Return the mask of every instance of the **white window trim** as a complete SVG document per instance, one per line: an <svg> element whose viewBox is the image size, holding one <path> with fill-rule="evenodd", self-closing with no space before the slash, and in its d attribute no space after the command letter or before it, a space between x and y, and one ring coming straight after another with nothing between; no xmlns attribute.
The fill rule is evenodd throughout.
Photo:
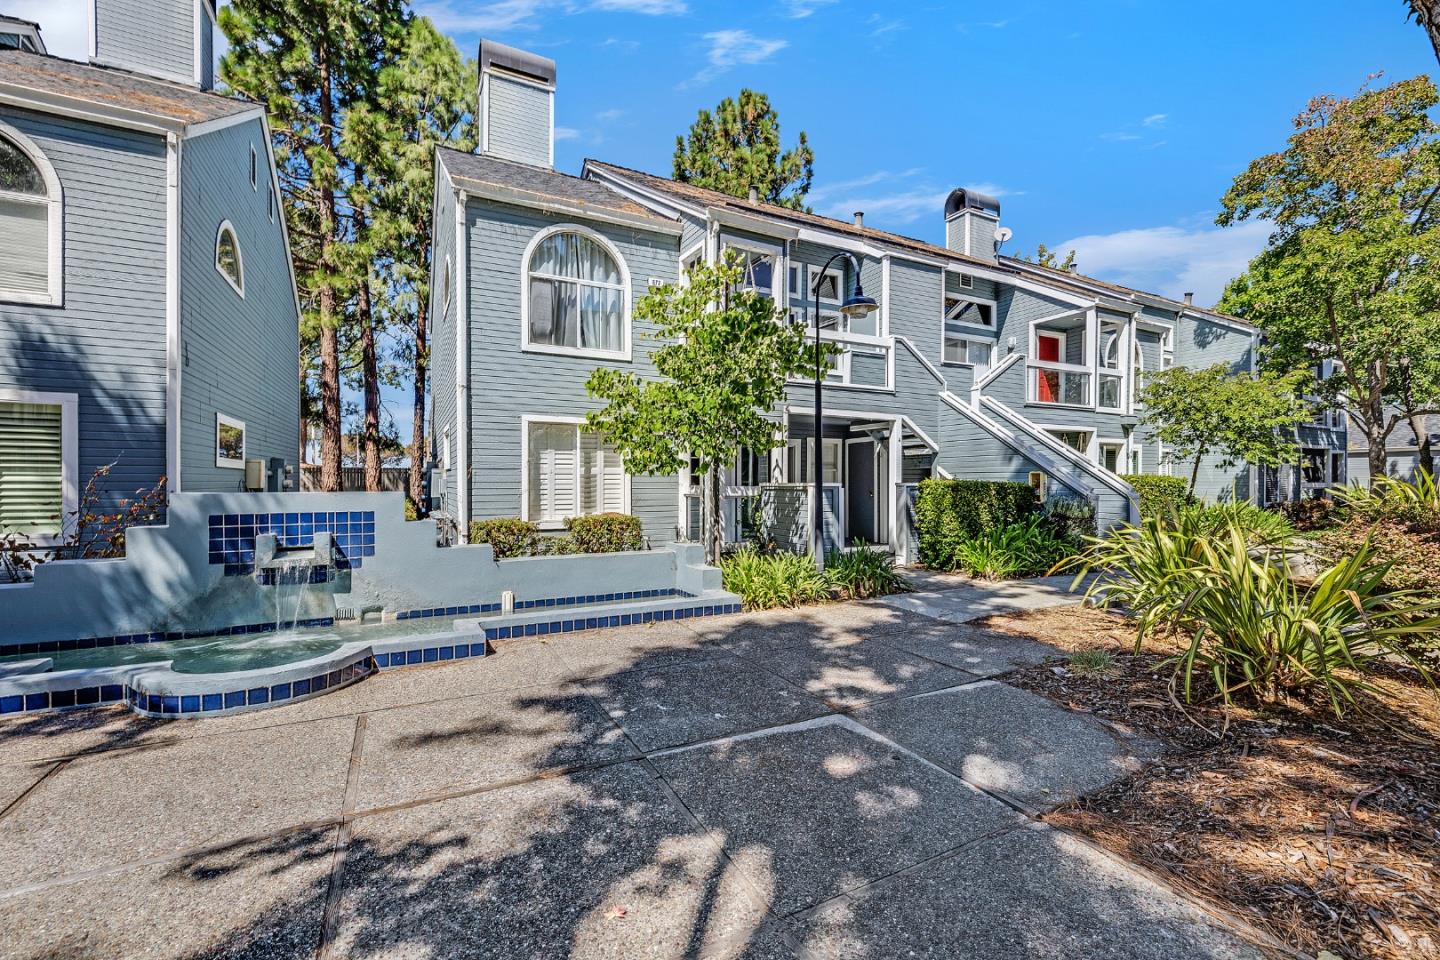
<svg viewBox="0 0 1440 960"><path fill-rule="evenodd" d="M1092 441L1095 451L1095 463L1104 469L1104 461L1103 456L1105 447L1112 447L1117 448L1116 464L1118 469L1114 471L1117 476L1128 471L1128 465L1129 443L1124 439L1098 437Z"/></svg>
<svg viewBox="0 0 1440 960"><path fill-rule="evenodd" d="M244 284L245 270L243 262L243 251L239 240L238 233L231 222L227 219L222 221L217 230L215 241L214 266L217 272L234 291L243 299L245 295L244 290ZM228 229L234 239L234 246L236 254L236 262L240 277L238 284L221 266L219 260L220 240Z"/></svg>
<svg viewBox="0 0 1440 960"><path fill-rule="evenodd" d="M215 456L215 464L217 468L245 470L245 466L248 444L248 432L245 422L236 418L217 412L216 417ZM241 458L235 459L222 457L219 450L219 430L222 425L226 426L237 427L242 431L242 441Z"/></svg>
<svg viewBox="0 0 1440 960"><path fill-rule="evenodd" d="M784 248L747 239L721 235L720 252L722 260L725 252L729 250L771 258L773 262L770 296L775 303L780 303L789 266L784 254Z"/></svg>
<svg viewBox="0 0 1440 960"><path fill-rule="evenodd" d="M978 343L989 347L989 359L984 368L987 372L995 367L996 341L993 337L973 336L962 332L953 334L945 330L942 335L942 349L941 358L943 366L976 368L977 365L967 360L963 361L949 360L945 359L945 350L949 340L953 338L968 343Z"/></svg>
<svg viewBox="0 0 1440 960"><path fill-rule="evenodd" d="M835 288L838 294L836 298L820 298L822 309L828 304L840 305L845 301L845 278L842 270L833 266L825 270L825 275L835 277ZM816 283L820 276L820 269L815 265L807 263L806 268L805 303L813 307L815 300Z"/></svg>
<svg viewBox="0 0 1440 960"><path fill-rule="evenodd" d="M249 175L252 188L252 192L258 192L259 175L258 154L254 145L252 143L249 148L250 160L250 170Z"/></svg>
<svg viewBox="0 0 1440 960"><path fill-rule="evenodd" d="M6 195L38 204L45 203L48 207L47 238L47 291L42 294L0 290L0 302L20 304L50 305L57 306L63 304L63 191L61 183L46 155L30 138L0 119L0 135L15 144L35 165L45 183L47 198L40 200L16 194Z"/></svg>
<svg viewBox="0 0 1440 960"><path fill-rule="evenodd" d="M990 310L991 324L976 323L952 318L950 309L943 309L942 323L947 326L952 323L960 326L994 333L997 329L996 322L998 311L998 301L966 293L962 294L949 291L945 291L942 300L942 309L946 300L952 298L967 303L988 306Z"/></svg>
<svg viewBox="0 0 1440 960"><path fill-rule="evenodd" d="M1037 423L1036 426L1050 434L1051 438L1073 450L1074 448L1054 434L1058 432L1063 433L1079 433L1084 434L1088 437L1085 451L1076 451L1087 458L1091 463L1098 463L1098 430L1092 426L1068 425L1061 425L1050 423Z"/></svg>
<svg viewBox="0 0 1440 960"><path fill-rule="evenodd" d="M532 237L523 254L520 267L520 294L521 348L522 352L630 361L632 357L631 303L631 278L627 263L616 246L598 232L576 223L565 223L550 226L539 231ZM532 275L544 278L551 275L530 272L529 266L536 248L546 239L559 233L574 233L596 242L615 260L621 277L621 283L616 285L577 281L573 278L554 277L560 281L581 283L611 289L619 289L622 296L622 348L618 350L603 350L560 346L530 342L529 283Z"/></svg>
<svg viewBox="0 0 1440 960"><path fill-rule="evenodd" d="M575 489L577 510L582 500L581 483L580 428L585 422L585 418L557 415L521 415L521 498L519 514L522 520L531 521L529 506L529 432L532 424L549 424L572 425L576 427L575 472ZM628 472L623 472L623 513L632 514L632 478ZM565 529L563 520L535 520L542 530L552 531ZM586 515L577 512L576 516Z"/></svg>
<svg viewBox="0 0 1440 960"><path fill-rule="evenodd" d="M28 539L42 546L60 542L67 519L75 514L79 507L78 444L78 394L70 393L0 389L0 403L59 405L61 409L61 447L62 469L61 532L53 535L36 535Z"/></svg>

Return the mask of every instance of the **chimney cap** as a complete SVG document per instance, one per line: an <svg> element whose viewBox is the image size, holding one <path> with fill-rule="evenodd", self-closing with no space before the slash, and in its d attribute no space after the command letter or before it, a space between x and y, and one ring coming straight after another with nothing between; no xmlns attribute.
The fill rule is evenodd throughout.
<svg viewBox="0 0 1440 960"><path fill-rule="evenodd" d="M747 194L748 202L753 203L759 203L759 198L758 187L753 184L749 186Z"/></svg>
<svg viewBox="0 0 1440 960"><path fill-rule="evenodd" d="M858 227L864 227L864 211L855 211L853 216L854 220L854 225Z"/></svg>
<svg viewBox="0 0 1440 960"><path fill-rule="evenodd" d="M479 67L482 74L494 67L546 84L555 85L557 73L555 61L536 54L483 38L479 42Z"/></svg>
<svg viewBox="0 0 1440 960"><path fill-rule="evenodd" d="M1188 291L1183 294L1183 300L1186 305L1193 305L1193 301L1194 295L1193 291Z"/></svg>
<svg viewBox="0 0 1440 960"><path fill-rule="evenodd" d="M1000 211L1000 205L998 199L982 193L966 188L959 188L952 191L947 198L945 206L945 216L947 220L965 210L972 210L990 215L998 218Z"/></svg>

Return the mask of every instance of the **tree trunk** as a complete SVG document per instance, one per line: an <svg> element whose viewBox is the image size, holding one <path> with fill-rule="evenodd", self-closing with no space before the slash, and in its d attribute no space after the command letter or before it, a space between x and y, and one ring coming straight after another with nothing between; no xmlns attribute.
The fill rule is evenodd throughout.
<svg viewBox="0 0 1440 960"><path fill-rule="evenodd" d="M1419 25L1425 28L1437 60L1440 61L1440 0L1410 0L1412 14Z"/></svg>
<svg viewBox="0 0 1440 960"><path fill-rule="evenodd" d="M320 387L322 427L321 452L321 490L331 492L340 491L342 453L339 343L333 283L334 276L335 234L337 219L335 190L327 184L321 188L320 285L319 293L321 373ZM334 152L334 108L328 50L322 43L318 48L318 95L325 142L329 151Z"/></svg>
<svg viewBox="0 0 1440 960"><path fill-rule="evenodd" d="M417 304L415 335L414 389L410 458L409 489L410 498L421 515L428 513L428 506L424 498L424 471L426 459L425 428L425 404L428 367L427 344L427 303L422 301Z"/></svg>
<svg viewBox="0 0 1440 960"><path fill-rule="evenodd" d="M358 310L361 334L364 417L362 437L362 451L366 492L378 492L381 488L380 399L378 376L378 362L369 276L359 286Z"/></svg>
<svg viewBox="0 0 1440 960"><path fill-rule="evenodd" d="M1197 452L1193 466L1187 495L1193 498L1195 489L1198 483L1198 477L1204 455L1206 451L1202 448Z"/></svg>
<svg viewBox="0 0 1440 960"><path fill-rule="evenodd" d="M721 471L712 467L708 474L705 482L707 506L706 529L705 533L707 561L713 565L718 565L723 544L723 520L721 508Z"/></svg>

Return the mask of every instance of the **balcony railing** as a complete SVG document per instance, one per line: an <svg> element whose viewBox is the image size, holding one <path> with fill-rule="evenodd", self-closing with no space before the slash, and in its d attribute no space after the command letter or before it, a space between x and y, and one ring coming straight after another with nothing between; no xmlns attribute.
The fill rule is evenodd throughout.
<svg viewBox="0 0 1440 960"><path fill-rule="evenodd" d="M889 389L894 345L892 339L862 335L821 331L822 341L835 344L840 348L839 353L831 358L831 367L825 382L833 385ZM793 382L809 382L810 378L798 377Z"/></svg>
<svg viewBox="0 0 1440 960"><path fill-rule="evenodd" d="M1048 404L1074 406L1091 406L1091 373L1088 367L1063 364L1038 362L1030 364L1030 402L1038 404Z"/></svg>

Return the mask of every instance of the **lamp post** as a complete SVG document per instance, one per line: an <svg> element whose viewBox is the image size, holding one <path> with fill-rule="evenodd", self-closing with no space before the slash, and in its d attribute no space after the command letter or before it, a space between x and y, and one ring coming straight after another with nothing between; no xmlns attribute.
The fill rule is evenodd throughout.
<svg viewBox="0 0 1440 960"><path fill-rule="evenodd" d="M814 468L811 543L817 570L823 572L825 568L825 557L823 527L824 499L823 464L823 403L824 359L821 352L820 300L819 291L827 270L838 259L849 260L854 276L853 293L843 301L840 310L847 318L858 319L871 315L878 307L876 301L864 294L861 283L859 262L851 255L841 251L831 256L818 272L813 289L816 357L814 392L815 401L813 470Z"/></svg>

